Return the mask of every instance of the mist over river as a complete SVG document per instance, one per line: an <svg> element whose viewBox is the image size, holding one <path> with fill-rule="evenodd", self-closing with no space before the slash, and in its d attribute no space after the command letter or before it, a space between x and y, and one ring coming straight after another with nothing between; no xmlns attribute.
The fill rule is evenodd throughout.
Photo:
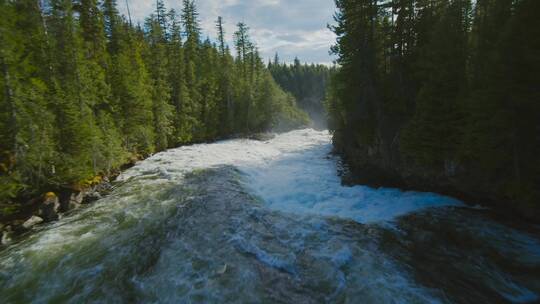
<svg viewBox="0 0 540 304"><path fill-rule="evenodd" d="M469 207L456 199L429 193L406 192L395 189L375 189L363 186L344 187L338 175L339 160L331 154L331 136L328 132L307 129L285 133L267 141L241 139L182 147L157 154L123 173L118 179L110 195L53 223L41 227L12 246L0 251L0 303L535 303L540 301L540 227L529 225L516 226L496 220L487 210Z"/></svg>

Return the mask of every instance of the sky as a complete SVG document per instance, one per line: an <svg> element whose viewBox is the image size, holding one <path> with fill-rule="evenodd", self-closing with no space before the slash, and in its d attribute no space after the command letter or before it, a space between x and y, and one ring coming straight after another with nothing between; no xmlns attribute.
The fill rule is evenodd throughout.
<svg viewBox="0 0 540 304"><path fill-rule="evenodd" d="M314 63L331 64L335 58L329 54L329 48L335 41L335 35L327 28L327 24L332 23L335 6L333 0L195 0L204 36L216 39L215 21L218 16L222 16L225 22L225 28L229 44L232 45L232 38L237 22L244 22L249 26L252 39L257 45L265 61L273 57L278 51L281 61L292 62L296 56L303 62ZM133 21L142 23L146 17L155 10L155 1L149 0L128 0ZM181 0L164 0L167 8L173 8L180 12ZM118 0L119 9L122 13L127 15L126 0Z"/></svg>

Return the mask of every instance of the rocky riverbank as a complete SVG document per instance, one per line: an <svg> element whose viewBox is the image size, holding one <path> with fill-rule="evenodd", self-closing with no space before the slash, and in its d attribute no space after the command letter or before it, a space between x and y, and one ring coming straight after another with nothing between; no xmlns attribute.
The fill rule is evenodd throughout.
<svg viewBox="0 0 540 304"><path fill-rule="evenodd" d="M112 190L112 181L116 176L116 174L109 177L101 177L92 184L85 188L77 190L68 188L46 193L27 202L22 205L19 212L0 219L0 246L5 246L11 244L19 237L31 231L40 225L59 220L66 214L83 206L91 203L101 198Z"/></svg>
<svg viewBox="0 0 540 304"><path fill-rule="evenodd" d="M65 215L73 211L100 199L111 191L113 182L122 171L131 167L137 162L144 159L141 157L136 158L132 158L121 170L107 176L98 176L93 180L88 182L85 187L74 187L58 189L26 201L20 206L19 211L8 216L0 216L0 246L6 246L16 241L18 237L30 232L42 225L59 220ZM273 138L277 135L273 133L252 133L250 134L237 134L230 137L230 139L234 139L245 138L258 141L266 141Z"/></svg>
<svg viewBox="0 0 540 304"><path fill-rule="evenodd" d="M535 206L531 199L523 201L523 193L520 197L508 195L506 176L500 176L495 179L491 179L473 164L448 161L442 166L434 167L422 166L406 158L399 149L399 145L392 141L383 139L371 146L354 144L344 138L339 132L335 132L333 138L334 152L342 157L345 169L343 176L344 184L360 184L375 187L393 187L408 190L439 193L457 198L471 205L478 205L492 209L497 215L511 219L521 219L535 223L540 223L540 209ZM530 196L537 195L537 191Z"/></svg>

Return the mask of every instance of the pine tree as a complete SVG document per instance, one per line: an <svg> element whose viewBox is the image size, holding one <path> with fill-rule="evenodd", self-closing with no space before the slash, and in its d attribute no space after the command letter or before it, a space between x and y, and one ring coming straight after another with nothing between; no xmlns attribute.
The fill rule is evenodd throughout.
<svg viewBox="0 0 540 304"><path fill-rule="evenodd" d="M113 59L114 65L111 74L111 81L113 85L114 100L115 106L114 117L118 124L123 135L123 143L126 150L136 155L146 155L155 151L155 137L152 100L152 88L151 79L142 57L144 41L137 38L131 29L126 29L123 33L124 38L121 43L119 53Z"/></svg>
<svg viewBox="0 0 540 304"><path fill-rule="evenodd" d="M100 145L96 147L94 153L98 159L94 162L104 165L100 169L100 171L110 172L112 168L119 166L124 162L125 155L117 128L112 117L114 104L111 104L112 94L110 85L107 81L107 70L110 60L107 50L107 44L104 26L104 18L102 13L99 9L97 1L93 0L85 0L80 2L78 8L80 19L81 34L83 39L83 52L86 53L86 63L88 70L88 77L94 80L96 90L88 94L95 99L92 109L95 119L100 139Z"/></svg>
<svg viewBox="0 0 540 304"><path fill-rule="evenodd" d="M172 134L172 123L173 109L170 103L170 93L171 89L168 80L168 76L167 47L165 35L165 30L159 16L164 13L159 11L162 6L158 5L158 9L155 16L151 16L146 23L146 31L148 36L149 48L146 58L147 63L153 82L152 95L154 122L154 126L156 137L156 146L158 150L163 150L169 147L169 139Z"/></svg>
<svg viewBox="0 0 540 304"><path fill-rule="evenodd" d="M218 120L220 116L218 105L218 75L215 67L218 65L218 58L219 54L215 47L214 48L208 38L203 44L201 54L201 69L200 73L201 77L200 83L201 97L201 121L203 125L202 133L201 137L206 140L211 140L216 138L218 134L219 124Z"/></svg>
<svg viewBox="0 0 540 304"><path fill-rule="evenodd" d="M186 129L190 131L186 136L192 141L200 141L202 124L200 115L201 111L201 96L199 88L197 68L200 62L199 56L200 44L200 27L198 23L198 14L194 2L190 0L183 0L182 17L183 26L185 38L184 49L184 61L185 81L187 89L186 99L184 103L185 111L191 118Z"/></svg>
<svg viewBox="0 0 540 304"><path fill-rule="evenodd" d="M223 20L221 16L219 16L216 22L216 26L218 34L218 47L221 57L224 57L226 54L225 32L224 29L223 25Z"/></svg>
<svg viewBox="0 0 540 304"><path fill-rule="evenodd" d="M180 25L175 11L171 10L168 15L170 30L170 40L168 44L168 53L169 69L168 73L169 77L169 82L171 86L171 103L174 107L175 112L173 119L173 124L174 130L171 143L177 145L191 141L191 132L190 128L191 122L188 91L185 80L184 51L182 43L182 37Z"/></svg>
<svg viewBox="0 0 540 304"><path fill-rule="evenodd" d="M105 25L105 29L106 35L108 39L108 49L109 55L113 56L116 55L119 50L120 44L120 33L122 25L122 21L117 9L117 5L116 0L103 0L102 7Z"/></svg>
<svg viewBox="0 0 540 304"><path fill-rule="evenodd" d="M253 46L249 36L249 27L241 22L237 24L237 30L234 34L234 39L237 56L236 61L237 70L239 74L237 85L241 93L237 96L236 119L236 129L245 132L250 132L250 110L253 101L252 70L252 61L251 54Z"/></svg>
<svg viewBox="0 0 540 304"><path fill-rule="evenodd" d="M405 130L403 145L405 152L410 151L418 161L427 163L443 168L452 162L456 162L457 152L462 137L463 113L461 100L466 92L466 74L468 31L470 1L459 0L442 7L439 21L434 27L432 40L427 46L426 54L421 65L426 68L426 79L417 96L416 114L409 128Z"/></svg>
<svg viewBox="0 0 540 304"><path fill-rule="evenodd" d="M100 168L98 162L100 146L100 135L96 123L93 108L100 100L98 93L102 82L98 79L93 79L94 75L91 62L85 57L81 32L74 17L73 7L71 1L63 0L51 1L50 31L52 40L53 61L55 86L55 101L57 122L61 127L59 135L60 153L63 161L59 166L59 175L69 181L76 183L98 173Z"/></svg>
<svg viewBox="0 0 540 304"><path fill-rule="evenodd" d="M218 35L218 44L220 58L218 68L218 94L219 96L218 107L220 115L220 119L221 125L219 135L222 137L231 133L234 128L233 117L234 113L232 91L233 80L231 78L233 75L233 60L228 47L225 42L225 34L222 17L218 17L216 24Z"/></svg>
<svg viewBox="0 0 540 304"><path fill-rule="evenodd" d="M537 102L539 94L534 88L539 78L540 66L535 58L540 51L540 42L538 38L538 19L536 15L540 8L537 1L494 1L478 1L472 35L475 49L473 53L471 95L467 104L467 109L470 114L467 124L464 151L467 163L481 173L474 176L478 180L487 180L491 183L496 182L497 192L510 200L522 202L519 206L525 212L532 212L540 194L536 186L540 174L540 165L532 161L540 150L538 139L540 109Z"/></svg>
<svg viewBox="0 0 540 304"><path fill-rule="evenodd" d="M0 104L0 205L16 195L27 185L35 187L29 191L39 190L51 177L51 169L55 162L54 117L49 108L47 84L44 80L48 70L46 37L39 7L35 1L19 1L15 3L0 2L0 6L4 13L0 25L3 30L0 34L0 82L2 86Z"/></svg>
<svg viewBox="0 0 540 304"><path fill-rule="evenodd" d="M111 88L112 93L110 105L113 119L118 127L118 132L121 136L124 150L135 155L145 155L155 151L155 138L152 108L151 89L151 80L142 57L143 47L146 42L139 38L135 29L123 22L116 8L116 2L112 0L105 0L103 6L105 21L105 32L108 39L108 49L110 60L107 72L107 80Z"/></svg>

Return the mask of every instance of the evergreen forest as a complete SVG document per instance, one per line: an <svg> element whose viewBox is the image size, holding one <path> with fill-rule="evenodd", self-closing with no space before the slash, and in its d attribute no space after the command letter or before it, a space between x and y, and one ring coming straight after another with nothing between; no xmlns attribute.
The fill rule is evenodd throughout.
<svg viewBox="0 0 540 304"><path fill-rule="evenodd" d="M49 1L23 0L12 1L4 0L0 2L0 69L1 96L0 104L0 209L4 213L16 212L17 206L12 199L35 195L51 189L80 188L96 183L125 164L165 149L185 144L210 141L235 135L259 132L275 128L284 130L308 124L308 116L297 108L294 96L283 91L273 79L250 36L249 26L238 22L236 33L225 33L222 17L216 19L216 39L203 38L194 1L183 0L181 11L167 10L162 0L158 0L156 10L141 24L133 24L129 17L120 16L115 0L53 0ZM227 46L227 34L233 35L235 45Z"/></svg>
<svg viewBox="0 0 540 304"><path fill-rule="evenodd" d="M330 115L330 128L335 132L334 143L359 175L360 181L381 185L392 185L446 193L478 202L502 204L509 212L514 211L526 216L538 215L540 192L540 93L540 0L337 0L336 25L332 28L338 38L333 50L338 57L340 68L329 89L327 103Z"/></svg>
<svg viewBox="0 0 540 304"><path fill-rule="evenodd" d="M323 64L302 64L297 57L292 64L282 63L277 52L273 61L268 62L268 68L275 80L283 89L292 94L296 98L298 106L308 114L313 122L314 127L322 129L327 129L327 115L324 104L323 105L326 95L326 91L332 76L336 71L336 66L330 67Z"/></svg>

